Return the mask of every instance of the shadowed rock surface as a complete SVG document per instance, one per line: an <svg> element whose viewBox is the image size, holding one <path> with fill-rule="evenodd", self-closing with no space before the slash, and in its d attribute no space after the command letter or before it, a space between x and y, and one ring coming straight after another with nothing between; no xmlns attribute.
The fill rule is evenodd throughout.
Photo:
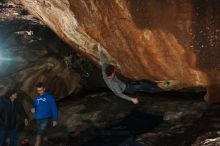
<svg viewBox="0 0 220 146"><path fill-rule="evenodd" d="M57 100L58 100L71 94L75 94L83 88L87 89L91 89L99 87L103 87L103 81L96 81L102 77L96 73L100 71L83 56L75 52L66 44L55 35L49 28L44 25L35 17L29 14L19 2L13 2L8 0L6 1L0 2L0 27L1 31L0 38L0 88L0 95L3 95L6 89L15 86L22 90L27 96L34 97L36 93L35 88L35 84L40 81L45 82L47 87L55 96ZM97 80L93 81L95 77Z"/></svg>
<svg viewBox="0 0 220 146"><path fill-rule="evenodd" d="M206 144L218 144L218 137L220 128L219 123L219 118L215 116L219 114L220 106L217 104L208 104L203 101L202 97L204 94L197 93L169 92L171 93L147 94L138 94L141 101L139 105L134 105L115 96L110 93L106 93L94 95L90 95L85 98L78 98L71 102L59 102L60 120L59 126L50 130L49 134L51 146L63 146L67 145L72 146L79 146L99 134L103 128L107 127L123 119L126 115L135 110L158 115L164 116L166 120L153 130L136 136L136 140L146 146L206 146ZM20 138L29 137L32 144L34 139L33 135L35 131L30 127L20 134ZM74 139L71 139L68 134L73 131L81 131L81 136Z"/></svg>
<svg viewBox="0 0 220 146"><path fill-rule="evenodd" d="M138 94L141 103L136 106L109 93L76 97L68 94L74 93L83 88L90 89L104 87L100 72L93 64L89 63L91 60L98 64L97 42L101 44L109 60L114 60L118 72L125 77L135 80L149 79L154 80L175 80L173 85L169 90L175 90L192 87L205 87L209 90L206 99L212 101L219 101L218 95L219 73L219 1L215 0L198 0L193 1L187 0L179 2L168 0L160 1L146 0L109 0L103 1L87 0L12 0L5 0L0 2L0 24L1 34L0 39L1 45L0 68L0 93L3 93L6 88L16 84L22 91L18 93L28 113L31 106L31 97L35 96L34 85L37 81L45 81L51 92L55 94L58 101L60 117L59 126L49 131L49 142L51 146L79 145L92 138L104 128L119 121L133 110L137 110L164 116L166 120L152 131L137 136L136 140L147 146L206 146L219 145L220 118L218 118L220 105L205 103L202 99L203 94L191 94L184 92L176 92L152 94ZM36 126L34 122L28 127L19 126L19 139L28 138L33 144ZM75 130L81 132L81 137L69 141L68 133ZM46 25L50 27L60 38L71 46L64 44ZM20 2L32 13L37 17L30 15ZM82 90L84 94L88 94L87 90ZM82 56L86 56L89 60Z"/></svg>
<svg viewBox="0 0 220 146"><path fill-rule="evenodd" d="M219 72L220 62L219 58L220 34L220 13L219 11L220 1L216 0L206 1L208 0L185 0L180 2L172 0L161 0L157 1L151 0L112 0L100 1L92 0L88 1L84 0L62 0L22 0L22 2L29 11L41 20L56 33L59 37L98 64L98 54L97 50L94 46L98 43L102 45L110 60L114 60L118 70L123 76L136 80L148 79L153 80L165 80L170 79L177 80L178 84L171 89L194 87L198 87L202 86L207 88L208 92L205 99L211 101L216 101L220 100L219 96Z"/></svg>

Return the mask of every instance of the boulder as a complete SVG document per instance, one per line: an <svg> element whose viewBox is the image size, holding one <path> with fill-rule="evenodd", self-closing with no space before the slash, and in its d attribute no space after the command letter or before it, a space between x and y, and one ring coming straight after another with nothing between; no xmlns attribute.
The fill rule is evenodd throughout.
<svg viewBox="0 0 220 146"><path fill-rule="evenodd" d="M16 86L25 93L22 93L27 96L32 98L36 95L35 86L36 82L45 82L47 87L55 96L57 100L67 96L77 91L81 88L80 82L81 78L81 75L75 71L69 69L69 68L63 59L71 53L71 48L63 42L49 29L40 23L34 16L27 13L23 6L9 1L6 2L0 3L1 10L0 15L0 30L1 28L0 45L0 94L3 95L6 89Z"/></svg>
<svg viewBox="0 0 220 146"><path fill-rule="evenodd" d="M88 0L22 0L21 3L35 16L54 31L59 37L71 46L77 51L86 56L97 64L99 60L96 44L101 44L107 55L110 60L114 60L118 72L125 77L135 80L174 80L178 81L178 85L174 86L173 89L196 87L205 87L208 91L205 97L206 101L219 101L219 88L220 78L219 74L220 62L219 49L220 43L220 14L219 7L220 1L215 1L185 0L180 2L172 0L161 0L157 1L153 0L108 0L104 1Z"/></svg>

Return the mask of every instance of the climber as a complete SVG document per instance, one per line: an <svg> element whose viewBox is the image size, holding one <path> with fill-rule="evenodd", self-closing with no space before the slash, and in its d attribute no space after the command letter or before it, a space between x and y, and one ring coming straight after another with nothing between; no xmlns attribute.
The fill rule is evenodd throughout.
<svg viewBox="0 0 220 146"><path fill-rule="evenodd" d="M108 87L112 90L114 94L126 100L133 102L134 104L138 104L138 102L139 102L137 97L131 97L127 95L131 95L138 91L148 91L152 89L163 88L169 84L169 81L160 81L154 82L148 81L148 82L130 83L126 84L117 78L114 65L110 64L107 63L106 58L100 45L99 43L97 46L99 52L100 62L102 69L102 73L104 80Z"/></svg>
<svg viewBox="0 0 220 146"><path fill-rule="evenodd" d="M39 95L35 97L33 104L33 109L32 107L31 111L34 115L35 120L36 118L37 128L37 134L36 139L35 146L40 146L42 137L44 141L47 141L48 139L46 135L47 129L48 129L48 125L50 121L51 118L53 118L53 120L52 124L54 128L57 124L58 118L58 113L56 103L53 96L48 93L45 91L46 89L43 83L42 84L41 82L37 84L36 87L37 92Z"/></svg>
<svg viewBox="0 0 220 146"><path fill-rule="evenodd" d="M26 125L27 127L28 123L27 115L22 104L18 99L17 101L17 93L16 89L8 89L5 96L1 98L0 107L0 146L3 146L7 138L9 138L10 142L9 146L16 146L17 144L16 128L17 118L18 113L24 120L25 127Z"/></svg>

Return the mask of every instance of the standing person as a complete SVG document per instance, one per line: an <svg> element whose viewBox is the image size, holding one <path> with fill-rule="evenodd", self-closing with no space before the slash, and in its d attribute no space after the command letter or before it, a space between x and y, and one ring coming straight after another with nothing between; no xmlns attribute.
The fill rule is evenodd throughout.
<svg viewBox="0 0 220 146"><path fill-rule="evenodd" d="M16 146L17 144L16 128L17 118L18 113L24 120L25 126L29 125L28 124L28 118L23 106L21 102L17 100L17 93L16 89L8 89L4 98L3 96L0 102L0 146L3 146L5 142L6 139L9 138L10 142L9 146Z"/></svg>
<svg viewBox="0 0 220 146"><path fill-rule="evenodd" d="M43 137L44 142L45 140L46 142L48 138L47 138L46 134L49 123L52 117L53 121L52 124L54 128L57 124L58 118L58 113L56 103L54 97L45 91L46 89L43 83L39 82L41 83L37 83L36 88L38 95L39 96L36 96L33 103L33 107L31 110L32 113L34 113L34 118L36 119L37 127L37 134L36 139L35 146L40 146Z"/></svg>
<svg viewBox="0 0 220 146"><path fill-rule="evenodd" d="M133 94L138 91L147 91L153 89L166 87L169 83L168 81L164 81L152 82L153 81L134 83L129 83L127 84L118 79L115 72L115 67L107 62L106 58L100 45L96 46L98 47L99 54L101 67L102 67L102 72L103 78L108 87L112 90L114 94L126 100L133 102L134 104L138 104L138 102L139 102L137 97L131 97L127 95L129 95Z"/></svg>

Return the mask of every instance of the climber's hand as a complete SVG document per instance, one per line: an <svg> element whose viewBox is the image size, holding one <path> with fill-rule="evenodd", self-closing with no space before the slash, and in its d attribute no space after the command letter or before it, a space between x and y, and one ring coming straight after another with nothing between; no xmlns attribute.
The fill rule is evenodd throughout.
<svg viewBox="0 0 220 146"><path fill-rule="evenodd" d="M35 112L35 108L31 108L31 113L34 114Z"/></svg>
<svg viewBox="0 0 220 146"><path fill-rule="evenodd" d="M100 44L98 42L97 47L98 51L101 52L102 50L102 48Z"/></svg>
<svg viewBox="0 0 220 146"><path fill-rule="evenodd" d="M135 104L138 104L139 102L138 98L134 97L130 100Z"/></svg>

